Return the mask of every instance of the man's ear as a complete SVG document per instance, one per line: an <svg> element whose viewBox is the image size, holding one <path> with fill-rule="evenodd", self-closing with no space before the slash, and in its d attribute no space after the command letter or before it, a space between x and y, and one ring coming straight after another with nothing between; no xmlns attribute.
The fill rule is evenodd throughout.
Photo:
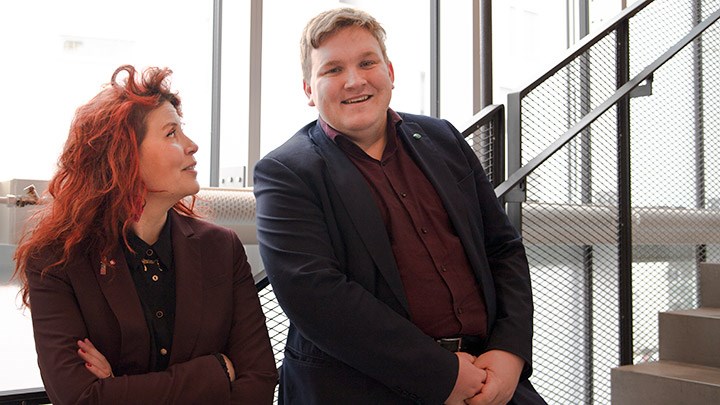
<svg viewBox="0 0 720 405"><path fill-rule="evenodd" d="M304 80L303 81L303 89L305 93L308 98L308 105L312 107L316 106L312 98L312 89L310 85Z"/></svg>
<svg viewBox="0 0 720 405"><path fill-rule="evenodd" d="M392 88L394 89L394 68L391 61L387 61L388 70L390 79L393 84Z"/></svg>

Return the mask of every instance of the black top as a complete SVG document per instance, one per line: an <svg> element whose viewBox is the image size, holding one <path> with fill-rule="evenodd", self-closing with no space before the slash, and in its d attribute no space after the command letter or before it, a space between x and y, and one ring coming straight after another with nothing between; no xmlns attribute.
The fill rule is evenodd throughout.
<svg viewBox="0 0 720 405"><path fill-rule="evenodd" d="M149 362L151 371L163 371L168 367L174 327L175 307L176 300L175 293L175 281L171 229L171 221L167 220L156 243L150 246L131 231L128 235L128 242L134 253L127 249L124 243L122 244L126 259L143 308L150 335L151 349Z"/></svg>

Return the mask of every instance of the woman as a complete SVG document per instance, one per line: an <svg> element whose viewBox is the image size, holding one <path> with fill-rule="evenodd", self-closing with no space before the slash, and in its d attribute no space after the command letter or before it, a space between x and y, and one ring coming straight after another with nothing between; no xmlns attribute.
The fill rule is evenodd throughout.
<svg viewBox="0 0 720 405"><path fill-rule="evenodd" d="M113 73L110 85L76 112L57 172L48 185L51 201L40 213L33 231L27 234L16 250L16 275L23 283L23 301L31 310L39 368L49 397L54 404L77 403L173 403L272 403L277 374L266 326L243 246L233 231L197 219L194 209L195 195L199 190L194 155L198 148L182 130L180 98L169 90L169 69L149 68L141 74L131 66L122 66ZM117 82L120 75L128 74L124 83Z"/></svg>

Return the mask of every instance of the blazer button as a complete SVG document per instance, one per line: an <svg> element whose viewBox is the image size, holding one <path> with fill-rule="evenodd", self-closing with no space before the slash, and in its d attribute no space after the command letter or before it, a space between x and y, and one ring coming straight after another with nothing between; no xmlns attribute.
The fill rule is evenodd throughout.
<svg viewBox="0 0 720 405"><path fill-rule="evenodd" d="M421 139L422 137L422 135L418 133L414 133L413 136L413 138L417 139Z"/></svg>
<svg viewBox="0 0 720 405"><path fill-rule="evenodd" d="M160 353L160 354L164 356L167 355L168 351L164 348L161 348Z"/></svg>

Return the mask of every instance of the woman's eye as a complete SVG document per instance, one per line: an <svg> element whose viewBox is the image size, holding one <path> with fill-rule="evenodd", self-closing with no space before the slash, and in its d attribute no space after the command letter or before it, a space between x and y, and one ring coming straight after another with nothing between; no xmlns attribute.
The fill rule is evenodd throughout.
<svg viewBox="0 0 720 405"><path fill-rule="evenodd" d="M173 130L169 132L166 136L170 137L171 136L175 136L177 131L178 130L174 129Z"/></svg>

